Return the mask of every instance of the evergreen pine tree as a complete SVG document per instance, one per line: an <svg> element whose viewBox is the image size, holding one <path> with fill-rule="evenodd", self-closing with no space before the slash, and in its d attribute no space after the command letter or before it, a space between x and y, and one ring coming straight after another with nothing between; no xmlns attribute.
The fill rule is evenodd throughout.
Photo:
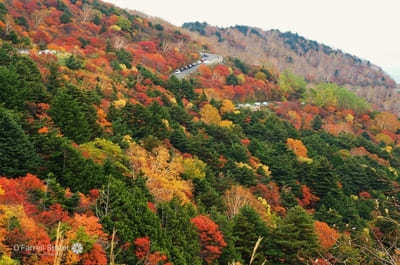
<svg viewBox="0 0 400 265"><path fill-rule="evenodd" d="M89 125L85 114L82 110L82 105L69 94L62 90L59 90L56 95L53 99L49 113L55 123L61 130L64 135L78 143L82 143L88 141L91 135Z"/></svg>
<svg viewBox="0 0 400 265"><path fill-rule="evenodd" d="M315 130L320 130L322 127L322 120L320 116L318 115L313 119L312 124L312 128Z"/></svg>
<svg viewBox="0 0 400 265"><path fill-rule="evenodd" d="M110 235L115 228L117 236L121 241L121 249L124 243L132 243L136 238L149 237L151 241L151 247L152 251L160 251L168 255L168 245L166 235L156 214L151 211L148 206L149 199L145 183L141 177L135 180L129 180L123 181L110 177L109 182L104 184L104 190L98 202L104 202L108 201L110 203L98 203L98 209L101 209L101 221L105 229ZM133 249L126 250L120 249L121 253L117 258L117 263L128 264L137 264L137 260Z"/></svg>
<svg viewBox="0 0 400 265"><path fill-rule="evenodd" d="M60 77L58 64L54 63L51 63L49 67L49 73L50 71L47 81L47 87L48 91L52 92L56 91L56 89L61 87L62 85L62 81Z"/></svg>
<svg viewBox="0 0 400 265"><path fill-rule="evenodd" d="M278 261L285 260L285 264L295 265L302 264L307 264L308 258L315 254L318 249L318 240L314 230L313 218L302 208L299 205L289 210L286 217L278 226L273 235L273 239L270 247L267 248L267 253L270 260Z"/></svg>
<svg viewBox="0 0 400 265"><path fill-rule="evenodd" d="M196 230L190 220L195 214L194 208L188 205L183 205L176 199L174 199L170 202L161 204L158 208L158 214L164 229L168 237L169 244L169 252L171 256L171 261L176 265L183 265L188 264L197 265L201 265L202 261L200 257L200 246Z"/></svg>
<svg viewBox="0 0 400 265"><path fill-rule="evenodd" d="M246 264L250 261L254 247L259 237L267 238L264 240L268 240L269 233L268 229L265 224L258 215L251 207L246 206L241 209L239 214L234 219L233 235L235 242L235 247L240 253L243 260ZM264 259L261 251L258 251L255 264L258 264L261 260L261 263ZM264 249L264 241L262 244L259 250Z"/></svg>
<svg viewBox="0 0 400 265"><path fill-rule="evenodd" d="M214 207L212 214L212 219L219 225L220 229L224 236L224 241L228 244L223 250L221 255L218 260L220 264L230 264L234 261L242 262L240 253L235 246L235 237L233 236L234 228L234 224L233 220L228 218L224 213L218 212Z"/></svg>
<svg viewBox="0 0 400 265"><path fill-rule="evenodd" d="M0 107L0 176L13 177L23 176L29 172L35 172L37 168L38 157L36 153L33 145L30 140L21 127L16 121L10 112Z"/></svg>

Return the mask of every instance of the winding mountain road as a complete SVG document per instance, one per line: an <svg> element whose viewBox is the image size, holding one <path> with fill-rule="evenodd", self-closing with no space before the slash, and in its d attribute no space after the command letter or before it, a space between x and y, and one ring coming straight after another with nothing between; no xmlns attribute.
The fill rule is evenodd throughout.
<svg viewBox="0 0 400 265"><path fill-rule="evenodd" d="M216 54L202 53L202 58L204 61L198 64L192 65L191 67L187 66L181 68L176 70L173 74L175 76L179 79L182 79L195 72L199 67L199 66L203 64L206 65L218 64L223 62L223 57L219 55ZM183 68L185 68L183 71L179 70Z"/></svg>

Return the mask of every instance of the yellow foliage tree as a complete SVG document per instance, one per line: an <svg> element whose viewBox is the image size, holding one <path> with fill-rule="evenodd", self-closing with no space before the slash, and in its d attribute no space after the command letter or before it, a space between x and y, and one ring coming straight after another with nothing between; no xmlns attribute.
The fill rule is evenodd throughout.
<svg viewBox="0 0 400 265"><path fill-rule="evenodd" d="M347 114L345 118L346 121L350 123L353 123L354 119L354 116L350 114Z"/></svg>
<svg viewBox="0 0 400 265"><path fill-rule="evenodd" d="M389 135L382 133L380 133L376 135L376 138L377 142L383 142L387 145L390 145L394 143L394 141Z"/></svg>
<svg viewBox="0 0 400 265"><path fill-rule="evenodd" d="M233 122L228 120L224 120L222 121L221 121L219 125L222 127L229 128L231 128L233 126Z"/></svg>
<svg viewBox="0 0 400 265"><path fill-rule="evenodd" d="M120 100L115 100L113 103L114 107L118 109L120 109L124 107L125 107L126 103L126 100L124 99L118 99Z"/></svg>
<svg viewBox="0 0 400 265"><path fill-rule="evenodd" d="M206 165L204 162L196 158L187 158L183 160L183 170L184 168L183 174L187 176L188 178L193 179L201 179L205 177L206 173L205 174Z"/></svg>
<svg viewBox="0 0 400 265"><path fill-rule="evenodd" d="M189 202L192 197L192 185L190 181L182 180L180 176L184 171L184 161L181 155L176 155L172 158L169 151L166 147L162 146L154 148L152 152L149 152L135 142L131 142L128 153L134 173L143 172L147 178L147 186L157 201L170 201L175 195L184 202Z"/></svg>
<svg viewBox="0 0 400 265"><path fill-rule="evenodd" d="M218 111L215 107L210 104L207 104L203 106L200 111L201 119L203 122L207 124L220 125L221 121L221 119L220 115Z"/></svg>
<svg viewBox="0 0 400 265"><path fill-rule="evenodd" d="M240 74L236 76L239 83L240 84L244 84L246 81L245 75L244 74Z"/></svg>
<svg viewBox="0 0 400 265"><path fill-rule="evenodd" d="M129 170L124 164L127 159L127 157L122 150L119 145L115 144L108 140L100 138L96 138L95 140L84 144L80 145L80 149L85 156L89 157L98 163L103 164L108 159L114 162L114 164L124 172L128 174Z"/></svg>
<svg viewBox="0 0 400 265"><path fill-rule="evenodd" d="M222 104L220 108L221 115L222 114L229 113L234 111L235 109L235 107L231 100L225 99L222 102Z"/></svg>
<svg viewBox="0 0 400 265"><path fill-rule="evenodd" d="M266 74L260 71L261 72L257 72L255 76L256 79L260 80L265 81L267 78Z"/></svg>
<svg viewBox="0 0 400 265"><path fill-rule="evenodd" d="M287 141L287 146L289 150L293 151L294 154L299 157L308 157L307 154L307 150L301 140L291 139L293 138L288 138Z"/></svg>
<svg viewBox="0 0 400 265"><path fill-rule="evenodd" d="M20 264L16 261L12 259L9 256L3 255L0 258L0 265L17 265Z"/></svg>

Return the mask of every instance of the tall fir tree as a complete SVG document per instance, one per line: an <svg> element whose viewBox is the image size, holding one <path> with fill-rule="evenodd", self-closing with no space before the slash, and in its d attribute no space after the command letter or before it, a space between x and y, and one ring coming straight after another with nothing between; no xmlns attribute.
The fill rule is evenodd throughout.
<svg viewBox="0 0 400 265"><path fill-rule="evenodd" d="M173 264L178 265L192 264L193 265L201 265L202 261L200 257L200 245L198 239L198 235L193 225L189 219L195 216L195 209L189 205L181 205L181 202L176 199L174 199L167 203L160 204L158 207L158 214L162 224L162 226L168 236L169 246L169 250Z"/></svg>
<svg viewBox="0 0 400 265"><path fill-rule="evenodd" d="M309 264L308 258L313 256L318 251L318 240L314 230L314 225L312 217L302 208L299 206L295 206L289 210L286 217L277 227L272 234L272 239L266 251L269 259L278 262L284 260L287 265Z"/></svg>
<svg viewBox="0 0 400 265"><path fill-rule="evenodd" d="M239 214L234 218L233 236L235 241L235 245L236 249L240 252L242 259L246 264L250 262L253 250L258 239L261 237L266 238L263 240L268 240L269 234L270 234L269 230L258 214L249 206L246 206L241 209ZM257 252L255 259L255 264L261 264L264 259L262 250ZM263 241L259 250L263 249L265 245Z"/></svg>
<svg viewBox="0 0 400 265"><path fill-rule="evenodd" d="M25 133L20 125L9 111L0 107L0 176L15 177L22 176L29 172L36 172L38 159L35 149L29 138Z"/></svg>
<svg viewBox="0 0 400 265"><path fill-rule="evenodd" d="M91 129L83 111L82 106L74 97L65 91L60 88L56 95L53 99L51 104L51 108L49 112L52 118L55 123L61 130L61 131L65 136L78 143L82 143L90 140L91 134Z"/></svg>
<svg viewBox="0 0 400 265"><path fill-rule="evenodd" d="M138 261L132 249L127 250L123 247L125 243L132 243L136 238L149 237L151 241L151 251L159 251L168 254L168 241L164 230L162 229L160 221L156 214L149 209L148 203L151 199L145 184L145 180L139 176L139 179L122 181L111 176L109 182L105 183L103 192L101 194L98 205L98 213L101 219L104 229L111 234L115 228L116 234L122 244L118 246L121 252L116 261L123 264L137 264Z"/></svg>

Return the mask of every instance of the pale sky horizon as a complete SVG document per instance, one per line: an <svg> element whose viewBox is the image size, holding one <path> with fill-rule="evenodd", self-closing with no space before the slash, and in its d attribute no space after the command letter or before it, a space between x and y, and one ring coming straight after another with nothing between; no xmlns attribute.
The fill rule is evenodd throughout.
<svg viewBox="0 0 400 265"><path fill-rule="evenodd" d="M379 1L371 0L306 0L302 1L290 0L248 0L244 1L212 0L193 1L189 0L170 0L166 1L154 0L139 1L125 0L105 0L121 7L140 11L151 16L159 17L177 26L181 26L185 22L201 21L213 25L223 27L238 25L245 25L258 27L265 30L276 29L283 31L290 31L340 50L370 61L379 66L400 83L400 36L398 29L400 25L400 0L383 0Z"/></svg>

